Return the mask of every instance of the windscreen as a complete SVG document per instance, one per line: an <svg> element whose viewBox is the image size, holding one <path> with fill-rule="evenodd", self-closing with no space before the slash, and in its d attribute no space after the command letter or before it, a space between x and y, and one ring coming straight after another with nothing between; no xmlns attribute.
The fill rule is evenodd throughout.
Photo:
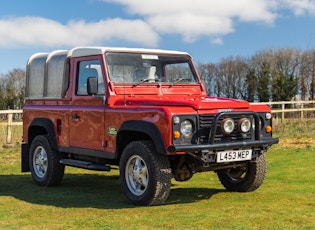
<svg viewBox="0 0 315 230"><path fill-rule="evenodd" d="M192 67L190 58L187 56L165 55L149 54L127 53L106 53L106 61L108 74L112 82L117 83L131 83L138 84L142 83L177 84L197 84L198 79Z"/></svg>

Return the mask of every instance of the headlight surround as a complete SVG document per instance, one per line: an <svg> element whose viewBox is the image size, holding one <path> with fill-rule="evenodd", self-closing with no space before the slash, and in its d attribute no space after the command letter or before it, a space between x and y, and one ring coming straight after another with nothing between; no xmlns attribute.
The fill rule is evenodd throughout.
<svg viewBox="0 0 315 230"><path fill-rule="evenodd" d="M181 122L180 129L181 132L184 137L186 137L186 138L191 136L193 132L193 126L191 122L192 121L187 120L183 120L185 121Z"/></svg>
<svg viewBox="0 0 315 230"><path fill-rule="evenodd" d="M241 119L240 119L239 123L241 132L245 133L249 132L252 126L251 121L247 118L243 118Z"/></svg>
<svg viewBox="0 0 315 230"><path fill-rule="evenodd" d="M225 118L222 122L222 127L221 127L223 132L227 134L229 134L233 132L235 127L234 120L230 118Z"/></svg>

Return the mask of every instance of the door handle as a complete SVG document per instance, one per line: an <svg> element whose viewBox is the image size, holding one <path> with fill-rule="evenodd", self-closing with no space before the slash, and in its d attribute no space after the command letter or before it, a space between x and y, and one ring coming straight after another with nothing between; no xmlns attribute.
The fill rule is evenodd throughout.
<svg viewBox="0 0 315 230"><path fill-rule="evenodd" d="M74 120L78 120L80 117L81 116L75 115L71 115L70 118Z"/></svg>

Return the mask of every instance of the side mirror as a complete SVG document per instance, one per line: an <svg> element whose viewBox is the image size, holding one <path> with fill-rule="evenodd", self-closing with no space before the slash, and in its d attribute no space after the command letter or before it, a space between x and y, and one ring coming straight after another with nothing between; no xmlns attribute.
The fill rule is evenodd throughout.
<svg viewBox="0 0 315 230"><path fill-rule="evenodd" d="M90 95L94 95L98 93L98 81L97 77L88 77L87 82L87 93Z"/></svg>

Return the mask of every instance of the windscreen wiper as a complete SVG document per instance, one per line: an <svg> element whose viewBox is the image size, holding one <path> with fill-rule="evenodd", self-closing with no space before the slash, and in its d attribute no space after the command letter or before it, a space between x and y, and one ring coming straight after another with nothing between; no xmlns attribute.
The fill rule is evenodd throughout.
<svg viewBox="0 0 315 230"><path fill-rule="evenodd" d="M158 82L159 80L159 78L151 79L153 78L147 78L143 79L133 85L136 86L140 84L154 80L154 82Z"/></svg>
<svg viewBox="0 0 315 230"><path fill-rule="evenodd" d="M178 83L185 80L191 80L188 78L180 78L178 79L174 82L173 82L171 86L173 86Z"/></svg>

